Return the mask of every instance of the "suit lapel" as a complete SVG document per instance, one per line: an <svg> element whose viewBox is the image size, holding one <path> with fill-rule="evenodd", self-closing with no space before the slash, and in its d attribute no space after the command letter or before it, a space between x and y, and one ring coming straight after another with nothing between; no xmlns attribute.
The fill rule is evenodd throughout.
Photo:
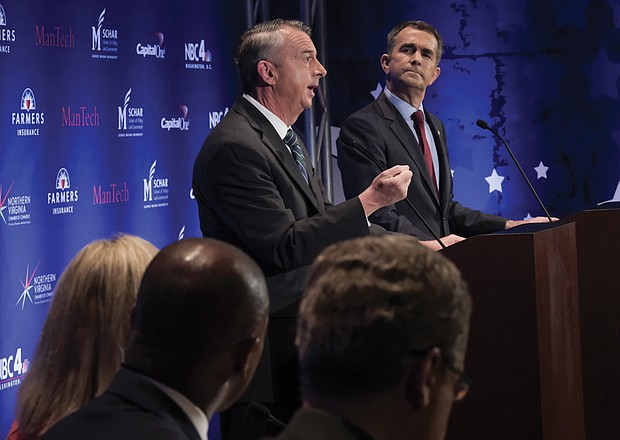
<svg viewBox="0 0 620 440"><path fill-rule="evenodd" d="M411 158L416 168L417 172L422 178L425 188L439 207L439 201L429 172L426 166L422 150L420 146L407 123L390 102L386 95L382 92L377 101L385 119L390 121L390 128L399 141L401 146L408 154Z"/></svg>
<svg viewBox="0 0 620 440"><path fill-rule="evenodd" d="M323 211L324 207L320 206L313 191L317 191L317 186L312 170L308 170L309 182L307 183L301 173L295 160L283 141L278 135L275 129L271 124L257 108L241 96L236 102L233 108L246 117L251 126L261 133L261 139L264 144L274 155L291 180L294 181L299 190L303 193L317 210ZM302 141L299 141L302 148L307 164L312 164Z"/></svg>
<svg viewBox="0 0 620 440"><path fill-rule="evenodd" d="M451 195L452 189L451 185L452 179L446 142L444 142L444 135L441 131L442 125L437 117L428 112L426 112L427 121L431 129L432 134L435 141L435 145L437 149L439 168L439 187L441 203L441 206L446 206Z"/></svg>

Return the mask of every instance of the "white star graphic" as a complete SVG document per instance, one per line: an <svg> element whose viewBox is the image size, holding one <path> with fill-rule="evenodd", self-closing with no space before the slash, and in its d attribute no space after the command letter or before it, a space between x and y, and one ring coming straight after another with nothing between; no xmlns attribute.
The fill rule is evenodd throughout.
<svg viewBox="0 0 620 440"><path fill-rule="evenodd" d="M485 177L485 179L489 184L489 193L490 193L496 190L500 192L502 192L502 183L505 178L505 177L498 175L495 169L493 169L491 176Z"/></svg>
<svg viewBox="0 0 620 440"><path fill-rule="evenodd" d="M377 99L383 89L380 83L378 82L376 87L374 90L370 91L370 94L374 97L372 98Z"/></svg>
<svg viewBox="0 0 620 440"><path fill-rule="evenodd" d="M528 212L526 216L526 217L523 218L523 220L528 220L532 218L533 218L529 212Z"/></svg>
<svg viewBox="0 0 620 440"><path fill-rule="evenodd" d="M537 179L543 178L547 179L547 171L549 168L544 165L542 161L541 160L538 166L534 168L536 170L537 174Z"/></svg>

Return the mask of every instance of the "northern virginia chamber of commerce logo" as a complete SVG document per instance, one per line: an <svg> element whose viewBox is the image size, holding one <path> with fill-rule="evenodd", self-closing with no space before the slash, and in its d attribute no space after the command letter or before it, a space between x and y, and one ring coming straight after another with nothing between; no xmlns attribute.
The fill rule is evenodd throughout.
<svg viewBox="0 0 620 440"><path fill-rule="evenodd" d="M0 358L0 392L13 387L19 386L28 369L29 363L28 359L22 359L22 348L20 347L13 351L12 350L10 355Z"/></svg>
<svg viewBox="0 0 620 440"><path fill-rule="evenodd" d="M29 206L31 203L31 195L11 195L11 191L13 188L13 182L7 187L0 181L0 217L4 225L9 226L15 226L29 224L31 223L31 215L28 211Z"/></svg>
<svg viewBox="0 0 620 440"><path fill-rule="evenodd" d="M148 56L153 57L160 59L164 59L166 50L163 44L164 40L164 36L162 32L157 32L154 34L157 40L157 44L149 44L137 43L136 49L136 53L144 58Z"/></svg>
<svg viewBox="0 0 620 440"><path fill-rule="evenodd" d="M144 113L142 107L130 107L129 104L131 97L132 89L130 88L126 94L123 102L123 106L118 106L118 131L119 129L118 137L138 137L143 135L144 123Z"/></svg>
<svg viewBox="0 0 620 440"><path fill-rule="evenodd" d="M211 51L205 48L205 40L203 38L198 42L191 42L185 43L185 69L204 70L212 70L212 56Z"/></svg>
<svg viewBox="0 0 620 440"><path fill-rule="evenodd" d="M152 208L156 208L168 206L169 191L168 186L169 185L168 178L156 177L156 173L157 159L150 166L148 178L143 179L144 199L144 209Z"/></svg>
<svg viewBox="0 0 620 440"><path fill-rule="evenodd" d="M12 112L11 117L11 121L12 125L18 127L16 131L18 136L39 136L39 127L45 123L45 116L44 112L37 111L37 102L33 90L29 88L25 88L22 94L20 102L20 112Z"/></svg>
<svg viewBox="0 0 620 440"><path fill-rule="evenodd" d="M75 47L75 35L71 26L67 29L60 26L56 26L48 27L44 24L35 24L35 46L50 47L74 49Z"/></svg>
<svg viewBox="0 0 620 440"><path fill-rule="evenodd" d="M27 304L31 304L35 305L47 303L51 301L57 277L56 273L38 274L39 261L33 269L27 264L24 279L19 281L21 285L21 292L14 306L21 308L22 312Z"/></svg>
<svg viewBox="0 0 620 440"><path fill-rule="evenodd" d="M186 131L189 130L190 121L188 117L189 108L185 105L180 105L178 108L181 112L182 115L178 117L173 117L168 119L162 116L161 123L161 128L167 130L167 131L174 130Z"/></svg>
<svg viewBox="0 0 620 440"><path fill-rule="evenodd" d="M16 34L15 29L9 27L8 22L7 15L4 8L2 4L0 4L0 53L10 53L11 49L11 45L8 43L12 43L16 41Z"/></svg>
<svg viewBox="0 0 620 440"><path fill-rule="evenodd" d="M92 26L92 42L91 51L92 49L91 57L101 59L118 59L118 29L111 29L103 26L105 20L106 8L104 8L100 14L96 26Z"/></svg>
<svg viewBox="0 0 620 440"><path fill-rule="evenodd" d="M52 206L52 214L57 215L72 214L74 211L74 204L78 202L79 194L77 187L72 189L70 176L66 168L60 168L57 174L55 184L56 191L52 192L48 192L47 199L48 205Z"/></svg>

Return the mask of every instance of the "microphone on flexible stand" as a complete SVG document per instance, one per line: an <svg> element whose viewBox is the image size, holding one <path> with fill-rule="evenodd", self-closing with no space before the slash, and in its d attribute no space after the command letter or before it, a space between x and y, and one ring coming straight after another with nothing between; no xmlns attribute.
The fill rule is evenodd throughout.
<svg viewBox="0 0 620 440"><path fill-rule="evenodd" d="M261 420L264 420L270 423L281 428L285 428L286 424L273 416L268 408L262 405L257 402L253 401L248 404L246 408L247 412L253 416Z"/></svg>
<svg viewBox="0 0 620 440"><path fill-rule="evenodd" d="M408 198L409 197L405 196L404 200L418 218L424 225L433 237L440 245L444 250L446 247L445 245L439 237L432 229L428 223L419 212ZM375 164L381 171L385 171L386 167L379 163L373 156L360 146L358 144L355 140L351 139L350 145L352 145L357 151L362 153L365 157Z"/></svg>
<svg viewBox="0 0 620 440"><path fill-rule="evenodd" d="M548 219L550 223L553 221L548 211L541 200L533 186L526 175L519 162L508 145L504 140L497 132L490 128L487 122L481 119L476 120L476 125L483 129L487 130L494 134L503 144L506 148L510 155L512 159L518 168L533 194L542 208Z"/></svg>

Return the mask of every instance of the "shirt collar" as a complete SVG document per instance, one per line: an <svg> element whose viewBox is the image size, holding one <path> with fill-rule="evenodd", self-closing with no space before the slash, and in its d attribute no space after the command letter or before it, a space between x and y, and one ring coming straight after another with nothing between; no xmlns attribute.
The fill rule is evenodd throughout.
<svg viewBox="0 0 620 440"><path fill-rule="evenodd" d="M183 411L187 416L195 428L202 440L207 440L207 436L209 425L208 419L205 413L185 396L179 392L167 386L162 383L151 378L143 375L148 380L156 386L176 403Z"/></svg>
<svg viewBox="0 0 620 440"><path fill-rule="evenodd" d="M247 94L241 95L248 101L256 107L268 120L272 125L282 140L285 136L289 127L278 117L272 112L254 98Z"/></svg>
<svg viewBox="0 0 620 440"><path fill-rule="evenodd" d="M424 112L423 103L420 104L419 108L414 107L391 92L386 85L384 92L389 101L393 104L406 121L411 121L411 115L415 112L419 110Z"/></svg>

